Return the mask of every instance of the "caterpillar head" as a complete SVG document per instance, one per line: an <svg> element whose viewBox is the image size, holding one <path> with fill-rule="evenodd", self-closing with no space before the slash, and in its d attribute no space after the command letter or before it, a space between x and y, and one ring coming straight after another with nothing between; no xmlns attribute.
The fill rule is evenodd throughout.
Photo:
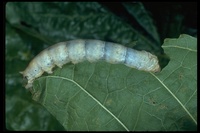
<svg viewBox="0 0 200 133"><path fill-rule="evenodd" d="M33 81L44 73L44 72L41 67L37 64L38 63L34 61L36 60L32 60L28 66L24 71L23 71L19 73L23 75L23 82L25 86L26 89L33 87L32 86Z"/></svg>

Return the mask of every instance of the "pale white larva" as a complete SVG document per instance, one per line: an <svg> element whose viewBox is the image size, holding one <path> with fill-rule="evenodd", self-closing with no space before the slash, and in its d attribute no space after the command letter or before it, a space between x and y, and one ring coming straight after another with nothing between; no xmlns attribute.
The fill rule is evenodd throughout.
<svg viewBox="0 0 200 133"><path fill-rule="evenodd" d="M97 40L89 40L77 39L79 40L74 40L65 42L61 42L50 47L46 49L41 52L31 61L26 69L22 72L20 72L27 81L25 88L31 88L34 80L39 77L45 72L49 73L50 74L52 73L52 69L55 65L61 68L63 65L71 61L74 64L87 60L90 62L94 62L100 60L104 60L110 63L116 64L119 63L124 64L129 67L150 72L156 72L160 71L160 66L159 66L157 57L148 52L144 51L140 51L125 47L125 46L119 44L108 42Z"/></svg>

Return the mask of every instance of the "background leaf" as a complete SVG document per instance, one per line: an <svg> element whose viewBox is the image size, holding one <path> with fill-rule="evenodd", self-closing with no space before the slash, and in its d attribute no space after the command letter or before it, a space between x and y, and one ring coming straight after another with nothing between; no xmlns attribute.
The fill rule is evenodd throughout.
<svg viewBox="0 0 200 133"><path fill-rule="evenodd" d="M154 27L154 29L158 29L158 35L161 36L161 40L167 37L176 37L181 33L187 33L196 36L196 30L195 26L196 22L196 4L188 3L186 4L182 3L163 5L158 3L159 6L154 6L154 3L135 3L138 9L138 13L145 16L145 20L150 20L146 28L141 18L133 17L132 11L135 11L133 3L129 3L127 8L124 6L128 4L120 3L74 2L19 2L8 2L5 6L6 11L5 12L6 37L5 48L5 66L6 70L5 81L5 97L6 129L11 130L65 130L55 118L50 114L40 105L32 100L30 94L22 85L22 77L18 72L25 69L30 60L42 50L55 43L79 38L88 39L98 39L106 41L110 41L118 43L141 50L146 50L161 56L162 63L164 58L163 51L159 44L151 38L155 38L156 33L152 34L145 34L147 33L151 33L147 27ZM127 71L134 71L122 65L117 65L116 69ZM107 69L115 66L102 62L104 64L98 63L92 65L106 65ZM123 131L125 129L120 125L115 128ZM79 65L87 66L89 62L84 62ZM129 83L135 77L130 76L130 79L127 79ZM185 17L181 19L175 19L181 15ZM101 82L96 85L98 86L105 86ZM152 16L148 16L150 11L153 12ZM111 86L111 90L119 86ZM100 76L104 77L106 73L105 72ZM74 67L72 64L68 64L68 66ZM173 26L179 28L168 28ZM85 78L79 80L87 79L87 73ZM184 20L189 23L184 24ZM118 82L118 78L113 81ZM127 111L132 111L131 109L127 109ZM148 88L142 87L143 90ZM54 71L58 71L56 67ZM137 89L137 91L141 91L141 89ZM133 105L133 109L137 110ZM106 72L111 71L109 70L105 70ZM125 72L123 77L126 77ZM139 82L139 79L134 82ZM177 10L171 10L171 9L179 9ZM158 9L155 11L151 9ZM163 66L167 65L165 62ZM144 9L140 12L140 9ZM153 22L151 23L152 18Z"/></svg>
<svg viewBox="0 0 200 133"><path fill-rule="evenodd" d="M153 21L151 17L150 17L148 13L142 4L143 3L131 3L133 4L128 3L124 3L122 4L126 7L125 8L129 9L126 11L130 12L130 14L134 16L140 25L144 28L146 32L150 32L147 34L150 34L158 45L160 43L159 36Z"/></svg>

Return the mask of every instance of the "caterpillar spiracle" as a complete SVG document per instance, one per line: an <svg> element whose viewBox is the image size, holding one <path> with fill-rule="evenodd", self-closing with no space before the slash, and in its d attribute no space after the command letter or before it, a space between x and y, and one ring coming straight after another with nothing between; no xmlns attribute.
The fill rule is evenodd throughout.
<svg viewBox="0 0 200 133"><path fill-rule="evenodd" d="M148 52L144 51L140 51L129 48L119 44L97 40L92 40L90 39L86 40L80 39L76 39L78 40L73 40L65 42L61 42L51 46L47 48L42 51L34 58L32 60L24 71L20 72L23 76L25 80L26 78L27 83L25 87L27 89L32 87L32 84L35 79L39 77L45 72L49 74L53 73L52 69L55 65L61 68L65 64L71 62L74 64L87 60L90 62L95 62L99 60L104 60L107 62L114 64L120 64L118 63L124 64L129 67L150 72L158 72L160 71L160 67L158 63L158 58L154 55Z"/></svg>

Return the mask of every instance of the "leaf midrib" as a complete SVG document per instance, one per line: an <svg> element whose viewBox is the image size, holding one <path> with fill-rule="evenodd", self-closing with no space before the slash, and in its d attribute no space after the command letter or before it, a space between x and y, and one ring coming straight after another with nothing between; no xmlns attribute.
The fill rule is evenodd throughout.
<svg viewBox="0 0 200 133"><path fill-rule="evenodd" d="M126 131L130 131L129 130L116 116L110 111L102 104L101 103L100 101L99 101L88 92L80 85L76 82L75 81L68 78L63 77L59 76L45 76L40 78L54 78L66 80L71 82L75 84L76 85L90 97L96 102L98 103L96 104L98 104L107 112L117 121L124 127Z"/></svg>

